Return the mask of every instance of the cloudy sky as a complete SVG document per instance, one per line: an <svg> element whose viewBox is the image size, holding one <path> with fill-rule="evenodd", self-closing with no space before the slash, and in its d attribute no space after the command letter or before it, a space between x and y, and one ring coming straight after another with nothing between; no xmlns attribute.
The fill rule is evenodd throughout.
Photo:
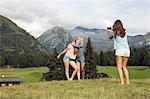
<svg viewBox="0 0 150 99"><path fill-rule="evenodd" d="M0 3L0 14L5 16L9 18L19 26L23 28L35 37L39 37L42 33L55 26L61 26L67 29L72 29L76 26L82 26L90 28L106 28L107 26L111 26L114 21L118 19L121 19L124 25L130 35L143 34L144 34L149 31L150 31L150 0L1 0Z"/></svg>

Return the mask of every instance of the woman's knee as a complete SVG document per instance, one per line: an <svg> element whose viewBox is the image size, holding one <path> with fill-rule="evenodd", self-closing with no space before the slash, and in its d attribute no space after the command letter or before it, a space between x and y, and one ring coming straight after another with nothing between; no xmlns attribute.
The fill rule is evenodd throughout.
<svg viewBox="0 0 150 99"><path fill-rule="evenodd" d="M122 68L121 67L117 67L118 70L122 70Z"/></svg>
<svg viewBox="0 0 150 99"><path fill-rule="evenodd" d="M123 70L126 70L128 68L125 66L123 66Z"/></svg>
<svg viewBox="0 0 150 99"><path fill-rule="evenodd" d="M75 67L74 70L77 71L79 70L78 67Z"/></svg>
<svg viewBox="0 0 150 99"><path fill-rule="evenodd" d="M85 68L82 68L82 72L85 72Z"/></svg>
<svg viewBox="0 0 150 99"><path fill-rule="evenodd" d="M78 71L80 69L77 67L74 69Z"/></svg>

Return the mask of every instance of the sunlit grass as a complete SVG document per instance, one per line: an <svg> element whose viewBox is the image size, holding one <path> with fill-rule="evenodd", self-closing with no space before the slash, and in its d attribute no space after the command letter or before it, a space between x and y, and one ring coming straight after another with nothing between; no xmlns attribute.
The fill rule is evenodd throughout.
<svg viewBox="0 0 150 99"><path fill-rule="evenodd" d="M67 81L58 81L44 82L28 83L17 86L7 87L0 88L0 97L2 99L149 99L150 97L150 79L140 80L131 80L131 85L120 85L118 80L116 79L95 79L95 80Z"/></svg>
<svg viewBox="0 0 150 99"><path fill-rule="evenodd" d="M150 80L150 68L147 66L130 66L126 67L128 68L130 79L142 79L149 78ZM98 73L99 72L103 72L113 77L114 78L118 78L118 74L117 69L115 66L97 66Z"/></svg>
<svg viewBox="0 0 150 99"><path fill-rule="evenodd" d="M130 81L131 85L121 85L119 82L118 75L116 67L104 66L106 67L98 66L97 68L98 72L103 72L112 76L112 78L110 79L100 79L88 80L84 80L76 81L78 80L70 81L41 81L41 77L43 72L47 72L48 68L44 67L36 68L14 69L15 68L7 69L0 69L0 75L4 74L5 76L10 77L19 77L24 78L25 82L18 85L13 86L9 87L0 87L0 99L150 99L150 73L150 69L147 67L139 66L141 67L127 67L129 68L130 76L131 80Z"/></svg>

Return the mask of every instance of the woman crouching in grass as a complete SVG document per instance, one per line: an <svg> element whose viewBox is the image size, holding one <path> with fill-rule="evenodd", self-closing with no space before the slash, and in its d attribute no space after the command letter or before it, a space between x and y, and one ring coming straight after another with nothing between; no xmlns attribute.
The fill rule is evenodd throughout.
<svg viewBox="0 0 150 99"><path fill-rule="evenodd" d="M127 35L123 26L122 22L120 20L116 20L112 28L107 28L109 37L110 39L114 38L114 47L116 59L116 63L118 72L119 73L120 83L124 85L124 83L127 84L130 84L129 79L129 75L128 70L126 65L127 65L128 60L130 56L130 52L129 45L127 39ZM123 70L126 78L125 82L124 82L123 77Z"/></svg>

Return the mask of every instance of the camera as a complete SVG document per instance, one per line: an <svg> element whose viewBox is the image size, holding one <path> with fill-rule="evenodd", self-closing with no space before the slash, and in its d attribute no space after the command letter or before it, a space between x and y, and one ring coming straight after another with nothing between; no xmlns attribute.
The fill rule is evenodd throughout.
<svg viewBox="0 0 150 99"><path fill-rule="evenodd" d="M108 30L112 30L112 27L107 27Z"/></svg>

